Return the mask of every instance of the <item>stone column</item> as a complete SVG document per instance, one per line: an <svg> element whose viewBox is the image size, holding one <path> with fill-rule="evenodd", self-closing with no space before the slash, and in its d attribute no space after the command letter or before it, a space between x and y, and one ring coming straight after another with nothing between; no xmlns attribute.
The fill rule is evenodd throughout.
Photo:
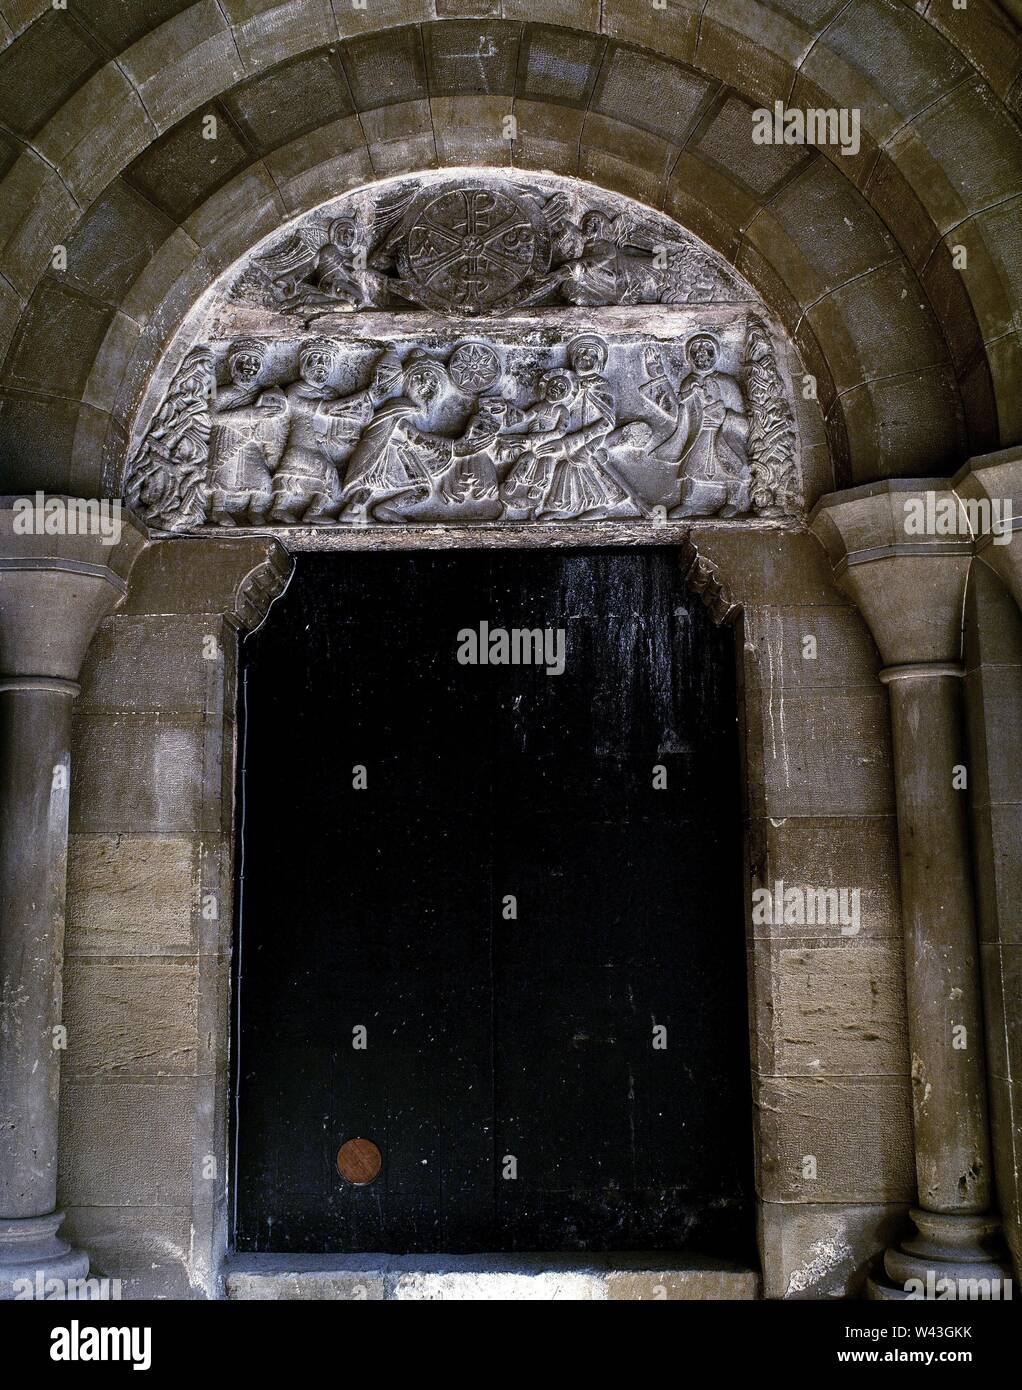
<svg viewBox="0 0 1022 1390"><path fill-rule="evenodd" d="M125 518L118 535L40 535L44 525L67 528L84 524L82 516L65 507L48 512L6 497L0 500L0 1245L0 1299L16 1296L20 1280L67 1280L87 1274L89 1260L58 1237L61 1213L56 1210L57 1124L61 1035L61 974L70 775L71 710L83 658L96 626L125 594L131 564L145 541L141 529Z"/></svg>
<svg viewBox="0 0 1022 1390"><path fill-rule="evenodd" d="M1022 449L1017 447L971 459L950 482L974 534L976 552L996 573L1022 610Z"/></svg>
<svg viewBox="0 0 1022 1390"><path fill-rule="evenodd" d="M918 1204L911 1214L918 1231L885 1253L885 1279L871 1283L874 1297L937 1296L941 1279L994 1279L1006 1276L998 1217L991 1211L992 1180L982 1014L966 788L962 683L962 614L966 581L973 554L972 539L938 520L955 514L956 500L945 481L891 480L824 497L811 514L811 526L828 553L837 581L855 601L871 630L885 666L879 673L890 699L902 895Z"/></svg>
<svg viewBox="0 0 1022 1390"><path fill-rule="evenodd" d="M999 1205L1017 1276L1022 1279L1022 1045L1019 962L1022 957L1022 907L1017 882L1022 824L1022 777L1010 752L1017 743L1022 717L1022 448L1016 447L971 459L951 481L973 533L978 564L971 577L964 620L967 663L966 691L970 744L973 749L972 820L974 855L981 877L979 897L980 948L988 1049L992 1142Z"/></svg>

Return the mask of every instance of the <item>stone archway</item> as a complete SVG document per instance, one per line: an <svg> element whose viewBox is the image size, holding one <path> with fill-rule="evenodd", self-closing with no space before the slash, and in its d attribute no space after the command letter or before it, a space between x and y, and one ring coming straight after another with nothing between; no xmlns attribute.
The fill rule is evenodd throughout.
<svg viewBox="0 0 1022 1390"><path fill-rule="evenodd" d="M381 189L370 187L270 234L206 287L141 388L122 462L125 494L151 526L118 612L103 620L84 672L75 736L77 807L72 819L67 1011L79 1048L64 1067L63 1184L69 1231L101 1269L124 1271L140 1291L219 1293L225 1254L226 957L230 936L235 642L287 580L289 547L677 543L689 582L736 625L744 680L750 959L763 1283L769 1297L853 1292L882 1247L893 1245L914 1191L908 1035L944 1046L904 1011L895 796L887 710L870 633L844 592L846 558L828 522L862 564L919 558L892 530L884 486L824 500L813 525L827 539L833 570L806 525L805 505L843 482L788 332L731 267L677 225L589 186L506 175L497 208L515 228L507 281L452 305L430 284L429 203L448 186L434 176L413 182L392 248L376 225ZM869 929L853 938L782 921L757 932L750 892L777 883L858 886L868 904ZM854 591L886 662L897 668L954 663L957 654L888 642L885 612ZM951 604L978 548L972 539L926 552L948 581L930 607ZM987 1238L988 1183L965 1192L963 1247ZM986 1129L982 1058L974 1049L966 1072L977 1101L963 1121L966 1147ZM74 680L79 671L32 650L10 678ZM43 569L103 579L101 560L46 553ZM288 463L290 513L273 493L297 421L301 455ZM544 456L521 447L536 421L563 452ZM494 174L477 169L451 177L479 192L501 186ZM574 247L546 209L560 194ZM356 458L364 433L384 437L376 458ZM476 247L459 247L461 269L478 269ZM580 481L564 482L570 435ZM102 610L82 612L83 649ZM111 749L123 753L125 772L108 778ZM568 378L564 397L544 395L556 375ZM897 618L911 624L910 579ZM703 362L690 349L700 335L710 341ZM837 721L843 737L833 745L820 736ZM393 377L375 386L388 351ZM59 1250L32 1252L59 1267Z"/></svg>

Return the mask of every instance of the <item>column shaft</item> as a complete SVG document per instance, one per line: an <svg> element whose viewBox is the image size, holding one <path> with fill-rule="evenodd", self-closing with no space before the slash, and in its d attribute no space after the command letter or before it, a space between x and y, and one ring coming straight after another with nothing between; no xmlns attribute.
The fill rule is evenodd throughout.
<svg viewBox="0 0 1022 1390"><path fill-rule="evenodd" d="M57 1117L60 1049L55 1045L54 1026L61 1019L61 988L72 698L77 689L71 682L25 680L0 683L0 877L4 892L0 904L0 980L3 991L0 1036L0 1219L39 1216L53 1211L56 1203Z"/></svg>
<svg viewBox="0 0 1022 1390"><path fill-rule="evenodd" d="M981 1007L965 789L954 787L955 770L964 768L961 671L936 665L884 671L890 695L905 939L906 980L914 1107L916 1161L919 1207L932 1212L973 1214L987 1211L992 1195Z"/></svg>

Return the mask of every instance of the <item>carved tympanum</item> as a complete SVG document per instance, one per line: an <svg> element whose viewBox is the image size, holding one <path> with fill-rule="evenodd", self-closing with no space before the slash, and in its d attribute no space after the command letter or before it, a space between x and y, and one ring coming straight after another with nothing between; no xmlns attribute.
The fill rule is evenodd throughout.
<svg viewBox="0 0 1022 1390"><path fill-rule="evenodd" d="M352 192L299 219L231 269L194 310L180 337L190 348L136 427L125 484L129 504L154 528L365 525L404 523L556 523L791 514L801 506L797 430L786 355L779 332L755 294L720 257L664 216L612 194L552 175L471 171L390 181Z"/></svg>

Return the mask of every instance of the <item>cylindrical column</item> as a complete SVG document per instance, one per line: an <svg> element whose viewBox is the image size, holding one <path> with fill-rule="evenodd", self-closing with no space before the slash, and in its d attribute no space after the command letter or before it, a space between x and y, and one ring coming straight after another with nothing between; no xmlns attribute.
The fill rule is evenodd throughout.
<svg viewBox="0 0 1022 1390"><path fill-rule="evenodd" d="M70 680L34 677L0 678L0 987L3 991L0 1036L0 1296L20 1293L25 1279L35 1287L37 1278L67 1280L87 1274L89 1260L56 1237L61 1215L56 1212L57 1142L60 1048L55 1029L61 1018L61 982L69 795L71 707L79 686Z"/></svg>
<svg viewBox="0 0 1022 1390"><path fill-rule="evenodd" d="M962 721L962 668L950 663L889 667L880 673L890 697L903 914L909 1039L911 1051L918 1200L924 1210L943 1213L975 1213L987 1210L992 1192L977 945L970 866Z"/></svg>
<svg viewBox="0 0 1022 1390"><path fill-rule="evenodd" d="M62 498L50 510L57 534L38 524L38 506L24 499L0 498L0 1298L67 1295L69 1282L87 1275L88 1259L57 1236L62 1217L57 1208L58 1114L62 1022L61 997L70 774L71 714L82 664L96 628L128 590L126 576L146 537L131 521L103 534L59 524L72 514Z"/></svg>
<svg viewBox="0 0 1022 1390"><path fill-rule="evenodd" d="M869 626L885 666L879 675L889 692L898 832L918 1204L911 1212L917 1230L884 1254L885 1278L869 1281L876 1298L1003 1297L1008 1267L994 1203L980 978L968 814L961 655L963 602L974 547L970 534L950 537L917 521L938 513L937 501L954 502L941 480L890 480L827 496L815 506L810 524L826 550L839 584L852 597Z"/></svg>
<svg viewBox="0 0 1022 1390"><path fill-rule="evenodd" d="M78 687L71 682L0 678L0 884L0 978L4 983L3 1025L0 1036L0 1217L10 1218L43 1215L53 1210L56 1198L56 1113L60 1055L53 1030L60 1017L60 961L62 956L68 807L70 711Z"/></svg>
<svg viewBox="0 0 1022 1390"><path fill-rule="evenodd" d="M919 1234L886 1251L884 1268L894 1288L873 1284L874 1296L891 1297L907 1288L936 1297L940 1281L1002 1278L1000 1225L991 1214L992 1176L978 953L967 814L961 665L935 662L888 667L879 674L889 691L898 827L918 1200L912 1215Z"/></svg>

